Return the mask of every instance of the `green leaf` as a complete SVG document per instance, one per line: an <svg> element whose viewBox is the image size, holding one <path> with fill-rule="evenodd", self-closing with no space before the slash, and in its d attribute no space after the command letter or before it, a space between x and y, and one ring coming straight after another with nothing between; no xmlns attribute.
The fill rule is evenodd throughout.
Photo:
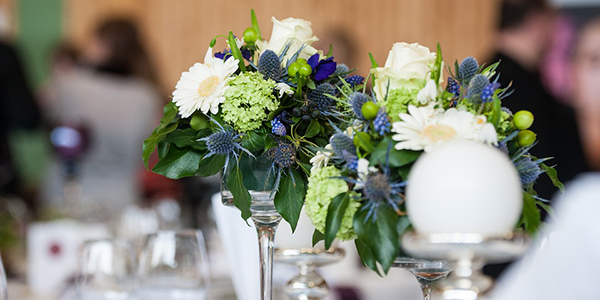
<svg viewBox="0 0 600 300"><path fill-rule="evenodd" d="M164 106L163 113L163 117L161 118L160 125L155 128L151 136L146 139L143 144L143 161L146 168L148 168L148 162L151 155L155 150L157 146L165 137L169 133L173 131L177 128L177 123L171 124L177 115L177 108L173 102L171 102Z"/></svg>
<svg viewBox="0 0 600 300"><path fill-rule="evenodd" d="M309 79L306 83L306 86L309 88L314 90L315 88L316 90L316 84L314 83L315 82Z"/></svg>
<svg viewBox="0 0 600 300"><path fill-rule="evenodd" d="M157 151L159 159L160 160L164 158L168 153L168 152L170 145L170 144L166 142L164 140L160 142L159 142L157 146Z"/></svg>
<svg viewBox="0 0 600 300"><path fill-rule="evenodd" d="M171 143L175 145L180 148L186 147L196 142L196 137L198 132L193 129L189 128L186 129L174 131L168 134L164 140L166 142Z"/></svg>
<svg viewBox="0 0 600 300"><path fill-rule="evenodd" d="M208 128L210 127L210 123L207 117L202 113L198 111L193 114L191 119L190 120L190 125L192 129L199 130L203 129Z"/></svg>
<svg viewBox="0 0 600 300"><path fill-rule="evenodd" d="M334 198L330 203L328 207L326 219L325 230L325 248L329 249L337 234L340 228L344 215L349 204L350 200L348 193L341 193Z"/></svg>
<svg viewBox="0 0 600 300"><path fill-rule="evenodd" d="M241 141L242 146L248 150L253 153L264 149L265 143L264 135L261 135L253 131L249 131L246 135L242 137L242 143Z"/></svg>
<svg viewBox="0 0 600 300"><path fill-rule="evenodd" d="M261 34L257 19L255 13L253 9L251 9L251 19L252 29L253 27L256 31L258 35L258 40L262 40Z"/></svg>
<svg viewBox="0 0 600 300"><path fill-rule="evenodd" d="M375 221L372 216L368 221L366 218L368 210L360 210L355 214L353 222L353 227L358 237L373 253L375 260L379 263L386 274L390 269L400 250L399 241L399 237L397 229L398 217L395 211L388 208L384 208L380 207L377 212Z"/></svg>
<svg viewBox="0 0 600 300"><path fill-rule="evenodd" d="M436 59L433 70L431 76L431 77L437 85L439 85L440 77L443 70L442 69L442 61L443 63L442 57L442 53L440 44L438 42L437 46L437 50Z"/></svg>
<svg viewBox="0 0 600 300"><path fill-rule="evenodd" d="M502 113L501 100L496 96L495 95L492 106L492 111L490 119L490 121L494 126L498 130L498 126L501 119L501 111Z"/></svg>
<svg viewBox="0 0 600 300"><path fill-rule="evenodd" d="M315 229L312 236L312 247L313 247L319 242L323 240L324 240L324 235L319 230Z"/></svg>
<svg viewBox="0 0 600 300"><path fill-rule="evenodd" d="M379 276L382 276L378 267L377 266L377 262L374 256L373 252L367 244L360 239L355 239L355 245L360 258L363 265L371 269L376 272Z"/></svg>
<svg viewBox="0 0 600 300"><path fill-rule="evenodd" d="M304 202L304 198L306 190L305 188L305 184L301 176L294 170L290 169L289 175L282 175L281 181L277 192L274 199L274 203L278 211L282 216L290 225L293 233L296 228Z"/></svg>
<svg viewBox="0 0 600 300"><path fill-rule="evenodd" d="M558 178L557 172L555 168L547 165L541 162L540 166L551 180L554 186L560 189L560 191L564 193L564 189L565 189L564 185Z"/></svg>
<svg viewBox="0 0 600 300"><path fill-rule="evenodd" d="M407 180L411 169L412 169L412 164L410 164L400 167L398 167L398 173L401 177L403 180Z"/></svg>
<svg viewBox="0 0 600 300"><path fill-rule="evenodd" d="M371 68L374 69L372 68L377 68L378 66L378 65L374 57L370 51L369 53L369 57L372 65Z"/></svg>
<svg viewBox="0 0 600 300"><path fill-rule="evenodd" d="M375 151L375 147L373 146L371 137L368 133L364 132L356 132L355 135L354 139L355 145L363 150L367 153L371 153L371 152Z"/></svg>
<svg viewBox="0 0 600 300"><path fill-rule="evenodd" d="M536 205L536 201L534 197L530 194L524 191L523 196L523 209L520 224L529 234L533 234L537 231L539 226L541 223L541 215L539 210Z"/></svg>
<svg viewBox="0 0 600 300"><path fill-rule="evenodd" d="M187 149L185 150L170 145L168 152L165 157L158 162L151 171L172 179L177 179L185 177L194 176L199 165L202 156L199 151Z"/></svg>
<svg viewBox="0 0 600 300"><path fill-rule="evenodd" d="M396 150L393 146L393 142L391 138L387 137L379 143L375 149L371 154L370 161L371 166L381 165L386 166L386 158L389 148L389 163L390 167L401 167L409 164L415 161L420 156L422 152L418 151L404 150Z"/></svg>
<svg viewBox="0 0 600 300"><path fill-rule="evenodd" d="M536 204L546 211L551 218L556 219L556 216L552 207L546 204L541 201L537 200L539 201L536 201Z"/></svg>
<svg viewBox="0 0 600 300"><path fill-rule="evenodd" d="M308 127L304 136L307 138L310 138L315 136L319 133L321 126L317 119L312 119Z"/></svg>
<svg viewBox="0 0 600 300"><path fill-rule="evenodd" d="M245 62L240 50L237 46L235 39L235 38L232 31L230 31L229 34L228 40L230 48L232 52L233 57L238 60L239 64L239 67L242 72L246 71Z"/></svg>
<svg viewBox="0 0 600 300"><path fill-rule="evenodd" d="M241 211L241 215L244 220L247 220L251 215L250 206L251 208L251 198L250 194L246 188L243 183L243 177L241 171L235 163L230 171L227 180L227 187L232 194L235 206Z"/></svg>
<svg viewBox="0 0 600 300"><path fill-rule="evenodd" d="M334 45L330 44L329 50L326 55L326 58L328 58L332 56L333 56L333 46Z"/></svg>
<svg viewBox="0 0 600 300"><path fill-rule="evenodd" d="M208 157L204 157L200 162L194 174L201 177L206 177L217 174L219 172L223 169L226 159L226 155L213 155Z"/></svg>

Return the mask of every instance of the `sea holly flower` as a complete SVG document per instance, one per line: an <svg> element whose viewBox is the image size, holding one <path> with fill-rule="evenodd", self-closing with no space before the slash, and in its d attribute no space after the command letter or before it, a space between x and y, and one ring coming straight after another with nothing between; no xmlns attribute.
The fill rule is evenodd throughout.
<svg viewBox="0 0 600 300"><path fill-rule="evenodd" d="M333 103L333 99L328 96L334 96L337 92L336 88L332 85L328 83L323 83L319 85L315 89L311 91L307 94L307 98L311 101L316 103L318 108L322 112L326 112L330 107Z"/></svg>
<svg viewBox="0 0 600 300"><path fill-rule="evenodd" d="M461 62L458 69L457 74L457 79L463 84L469 84L470 80L475 76L479 68L479 66L475 58L471 56L464 58Z"/></svg>
<svg viewBox="0 0 600 300"><path fill-rule="evenodd" d="M261 55L259 59L258 66L258 71L265 76L265 79L271 79L276 81L279 80L282 74L282 70L279 58L277 54L271 50L265 50Z"/></svg>
<svg viewBox="0 0 600 300"><path fill-rule="evenodd" d="M201 142L205 142L208 152L203 158L207 158L216 155L222 155L226 156L226 161L224 167L226 170L231 156L238 158L238 152L243 151L254 158L252 153L241 145L242 134L236 133L230 128L225 128L213 119L210 120L218 126L217 131L206 137L196 140Z"/></svg>
<svg viewBox="0 0 600 300"><path fill-rule="evenodd" d="M233 59L225 61L212 57L212 48L208 48L203 64L199 63L194 64L187 72L182 73L180 80L179 80L173 93L173 101L178 107L180 115L184 118L191 116L195 111L199 110L206 114L210 113L215 114L219 112L219 105L225 101L225 93L229 87L229 82L232 76L238 68L238 60Z"/></svg>
<svg viewBox="0 0 600 300"><path fill-rule="evenodd" d="M482 93L485 87L490 83L488 78L484 75L478 74L471 80L468 86L467 94L467 98L474 98Z"/></svg>
<svg viewBox="0 0 600 300"><path fill-rule="evenodd" d="M365 119L362 113L362 108L365 102L372 100L370 98L370 97L363 93L359 92L353 92L353 93L349 95L349 99L352 109L356 116L359 120L363 120Z"/></svg>
<svg viewBox="0 0 600 300"><path fill-rule="evenodd" d="M296 161L296 157L297 153L296 149L292 143L286 140L277 140L277 146L269 149L266 154L268 158L272 160L279 168L283 169L290 168Z"/></svg>

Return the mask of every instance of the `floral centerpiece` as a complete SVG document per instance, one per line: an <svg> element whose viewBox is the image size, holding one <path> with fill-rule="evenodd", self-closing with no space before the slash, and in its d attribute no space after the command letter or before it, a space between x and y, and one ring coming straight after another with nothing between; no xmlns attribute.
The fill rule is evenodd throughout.
<svg viewBox="0 0 600 300"><path fill-rule="evenodd" d="M487 67L479 66L474 58L468 57L451 69L445 85L443 80L444 66L439 45L437 53L417 44L395 43L384 66L380 68L372 57L373 91L368 95L364 90L347 94L347 100L353 111L353 118L348 127L340 129L330 137L329 142L311 161L313 163L306 196L306 211L317 229L312 242L323 240L328 248L335 238L354 241L363 263L379 273L378 263L386 273L400 251L399 238L410 225L404 205L404 191L412 164L422 153L431 151L441 144L454 139L470 140L498 148L511 158L521 177L524 206L520 226L532 233L540 223L540 208L549 209L544 200L537 197L534 188L535 180L543 173L549 175L557 187L562 187L553 168L544 164L547 159L538 159L528 153L535 144L535 134L528 129L533 121L533 115L527 111L513 113L502 107L501 102L510 92L509 87L500 87L496 71L497 63Z"/></svg>
<svg viewBox="0 0 600 300"><path fill-rule="evenodd" d="M171 102L165 106L163 118L150 137L144 142L143 156L146 167L151 153L157 150L159 161L151 170L170 178L180 178L188 176L211 176L225 170L228 175L225 181L232 194L235 206L239 208L244 219L249 219L251 200L248 184L244 177L249 170L239 163L243 160L262 158L270 161L269 177L276 182L274 200L278 213L295 228L303 205L307 179L310 172L310 160L318 148L326 146L328 137L334 133L334 127L342 121L350 110L349 104L336 101L336 97L342 93L348 94L361 87L364 77L348 75L352 72L346 65L335 63L331 47L327 54L312 47L312 43L318 39L313 35L310 21L291 18L280 21L272 17L274 25L269 42L263 39L253 11L252 26L247 28L240 40L231 32L225 36L217 36L211 42L203 62L194 64L188 71L183 73L175 88ZM217 53L213 50L218 38L225 38L229 48Z"/></svg>

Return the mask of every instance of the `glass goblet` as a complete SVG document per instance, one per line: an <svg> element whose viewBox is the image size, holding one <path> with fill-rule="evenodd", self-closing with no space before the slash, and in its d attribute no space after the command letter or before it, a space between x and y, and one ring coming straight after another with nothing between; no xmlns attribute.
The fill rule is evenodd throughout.
<svg viewBox="0 0 600 300"><path fill-rule="evenodd" d="M207 298L210 276L206 249L202 232L194 230L186 230L182 231L160 231L155 234L150 234L147 239L140 258L139 275L140 283L138 294L140 299L149 300L161 300L165 299L176 300L202 300Z"/></svg>
<svg viewBox="0 0 600 300"><path fill-rule="evenodd" d="M450 267L448 262L444 261L433 261L403 257L398 257L392 266L405 269L412 273L417 279L423 292L424 300L429 300L430 298L431 290L435 282L446 277L452 270Z"/></svg>
<svg viewBox="0 0 600 300"><path fill-rule="evenodd" d="M104 240L93 240L85 242L82 248L79 260L79 267L80 275L78 278L76 287L78 299L83 300L128 300L133 299L136 282L136 257L134 248L131 242L123 240L119 240L103 239Z"/></svg>

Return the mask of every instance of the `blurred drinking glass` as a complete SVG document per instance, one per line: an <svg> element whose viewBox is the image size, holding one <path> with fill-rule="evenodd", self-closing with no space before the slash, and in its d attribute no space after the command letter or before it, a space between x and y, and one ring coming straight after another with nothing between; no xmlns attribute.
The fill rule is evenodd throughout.
<svg viewBox="0 0 600 300"><path fill-rule="evenodd" d="M0 300L8 300L8 296L7 285L6 275L4 270L1 257L0 258Z"/></svg>
<svg viewBox="0 0 600 300"><path fill-rule="evenodd" d="M202 232L193 230L183 231L162 231L148 236L140 258L139 275L140 279L139 298L146 300L161 300L165 299L176 300L200 300L207 299L209 284L209 269L205 244Z"/></svg>
<svg viewBox="0 0 600 300"><path fill-rule="evenodd" d="M80 259L80 269L81 275L78 280L77 289L78 299L83 300L133 300L137 282L136 281L137 261L134 248L131 242L123 240L114 240L106 239L104 240L97 240L87 241L82 248Z"/></svg>

